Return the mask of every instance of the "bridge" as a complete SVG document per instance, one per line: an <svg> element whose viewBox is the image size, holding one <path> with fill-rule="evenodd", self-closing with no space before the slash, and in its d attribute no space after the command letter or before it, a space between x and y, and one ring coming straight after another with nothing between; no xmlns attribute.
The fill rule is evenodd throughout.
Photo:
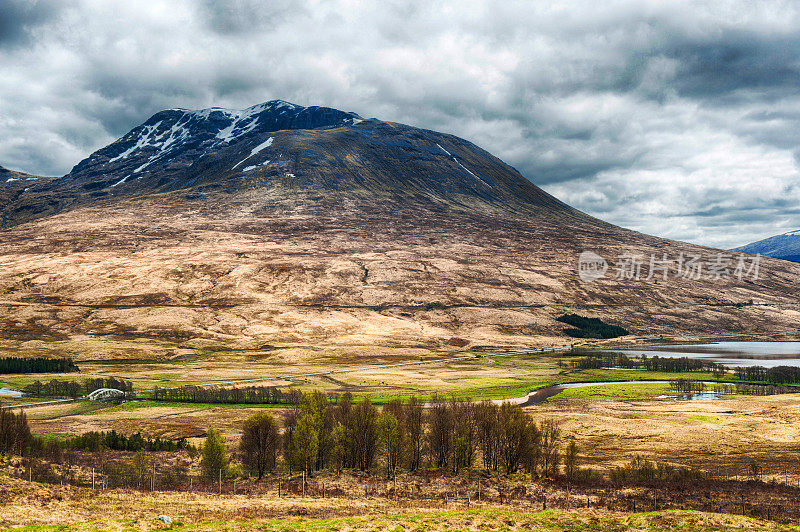
<svg viewBox="0 0 800 532"><path fill-rule="evenodd" d="M85 397L92 401L106 401L121 400L126 398L127 394L121 390L108 388L101 388L92 392Z"/></svg>

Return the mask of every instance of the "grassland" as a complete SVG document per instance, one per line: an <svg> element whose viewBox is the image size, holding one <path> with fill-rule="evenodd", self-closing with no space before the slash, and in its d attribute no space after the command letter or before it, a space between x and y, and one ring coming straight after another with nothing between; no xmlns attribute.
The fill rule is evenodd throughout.
<svg viewBox="0 0 800 532"><path fill-rule="evenodd" d="M539 530L544 531L590 530L603 531L652 530L656 531L795 530L799 528L751 517L703 511L663 510L640 513L605 507L595 491L590 508L579 508L584 495L573 496L571 510L564 507L564 500L550 499L559 506L543 510L537 498L525 497L501 504L494 500L471 503L469 507L462 503L446 503L441 498L402 498L398 501L380 494L361 496L339 491L323 499L317 493L304 497L294 494L278 498L275 493L253 492L238 495L210 493L206 491L180 492L143 492L127 490L108 491L33 483L0 476L0 527L34 531L49 530L144 530L169 529L176 530L357 531ZM163 513L175 521L168 528L154 518ZM343 481L352 483L354 479L342 477ZM721 507L725 502L717 501L716 506Z"/></svg>
<svg viewBox="0 0 800 532"><path fill-rule="evenodd" d="M742 530L796 531L800 528L761 520L730 515L687 511L670 511L625 515L603 512L571 512L550 510L534 513L493 510L472 510L468 511L432 511L322 519L291 518L239 521L213 521L190 524L177 522L168 527L169 530L214 531L254 531L275 532L312 531L327 532L356 531L388 531L392 532L413 531L517 531L521 530L549 532L578 531L627 531L631 530L716 532ZM71 530L82 531L159 529L158 525L123 522L95 522L48 526L27 526L15 529L25 531L52 531Z"/></svg>
<svg viewBox="0 0 800 532"><path fill-rule="evenodd" d="M63 375L8 375L0 377L0 387L17 388L35 380L115 376L133 380L135 389L264 377L260 384L367 396L379 403L413 394L427 398L436 393L481 399L519 398L533 390L556 383L617 381L621 383L568 389L542 403L525 408L537 420L555 419L565 435L576 437L583 464L605 473L628 462L635 455L678 466L691 466L711 473L723 471L742 476L753 461L763 466L767 476L776 475L793 486L800 482L800 468L796 467L796 443L800 438L800 402L798 395L759 397L732 396L716 401L680 401L656 398L668 393L668 385L621 381L688 379L715 380L710 373L668 373L615 369L576 370L568 354L535 354L383 368L288 379L287 375L412 360L429 360L471 352L379 347L355 352L336 348L317 349L294 347L224 351L197 347L165 359L142 358L121 360L94 356L76 357L82 373ZM44 528L61 522L83 530L128 529L145 530L159 526L153 516L171 512L178 522L174 529L315 530L639 530L697 530L758 529L791 530L760 521L726 515L674 511L638 514L602 509L566 512L563 508L542 513L536 505L505 507L490 504L464 511L443 507L438 499L417 503L407 501L396 506L386 498L336 498L322 502L295 498L280 501L268 493L218 499L198 494L136 494L118 490L100 494L77 491L49 492L49 502L34 503L14 489L4 491L0 482L0 492L13 495L1 510L5 525L29 524ZM237 445L243 419L258 409L267 408L280 418L288 412L285 407L156 402L145 399L116 405L83 401L32 408L27 411L34 433L64 436L94 430L115 430L127 434L141 431L147 437L186 438L198 445L210 424L220 428L231 450ZM178 502L178 497L188 497L190 503ZM195 462L191 475L200 473Z"/></svg>
<svg viewBox="0 0 800 532"><path fill-rule="evenodd" d="M579 400L601 400L628 401L646 399L657 397L670 393L670 386L666 383L625 383L623 384L613 384L598 386L589 386L566 389L557 395L548 399L548 401L555 402Z"/></svg>
<svg viewBox="0 0 800 532"><path fill-rule="evenodd" d="M416 365L361 370L369 366L412 361L433 361L447 357L481 354L471 351L375 348L369 351L356 351L333 349L312 350L298 347L267 351L214 352L202 356L188 355L169 360L128 360L124 365L115 360L97 359L77 360L81 370L80 374L0 375L0 387L20 389L36 380L67 379L94 377L122 377L133 382L135 390L146 391L156 386L165 387L260 378L259 385L274 386L339 393L349 392L356 396L369 396L374 402L383 403L390 399L414 394L427 398L436 393L479 399L506 399L520 397L538 388L552 384L578 382L645 380L667 380L676 378L715 379L710 373L668 373L633 370L596 369L574 370L569 363L576 358L567 355L533 354L510 357L484 358ZM291 376L351 368L356 371L301 377Z"/></svg>

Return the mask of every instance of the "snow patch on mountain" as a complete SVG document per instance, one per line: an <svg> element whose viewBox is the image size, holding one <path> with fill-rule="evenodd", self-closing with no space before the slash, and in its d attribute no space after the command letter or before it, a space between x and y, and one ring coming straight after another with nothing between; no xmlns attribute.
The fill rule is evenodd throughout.
<svg viewBox="0 0 800 532"><path fill-rule="evenodd" d="M113 188L121 184L125 183L130 176L130 175L131 174L127 175L117 182L110 186Z"/></svg>
<svg viewBox="0 0 800 532"><path fill-rule="evenodd" d="M135 144L115 157L108 160L109 164L118 160L126 158L134 152L141 149L146 146L150 145L151 136L156 129L161 125L163 121L160 121L155 124L148 126L144 126L142 130L139 134L139 138ZM130 132L128 136L132 136L134 132Z"/></svg>
<svg viewBox="0 0 800 532"><path fill-rule="evenodd" d="M450 157L451 157L456 164L462 169L479 181L488 187L492 186L473 172L467 168L451 153L443 147L438 143L435 143L439 148Z"/></svg>
<svg viewBox="0 0 800 532"><path fill-rule="evenodd" d="M260 144L251 150L250 154L246 157L237 163L232 168L232 170L261 151L265 148L271 146L274 140L274 137L269 137L266 141Z"/></svg>
<svg viewBox="0 0 800 532"><path fill-rule="evenodd" d="M243 168L242 172L247 172L259 167L266 166L272 161L268 160L267 160L257 165L253 165Z"/></svg>

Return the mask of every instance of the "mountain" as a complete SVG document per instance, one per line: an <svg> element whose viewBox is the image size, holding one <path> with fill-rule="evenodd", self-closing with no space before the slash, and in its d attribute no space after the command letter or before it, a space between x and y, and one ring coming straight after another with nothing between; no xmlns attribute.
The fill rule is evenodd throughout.
<svg viewBox="0 0 800 532"><path fill-rule="evenodd" d="M754 242L734 249L736 251L746 253L757 254L795 262L800 262L800 230L795 230Z"/></svg>
<svg viewBox="0 0 800 532"><path fill-rule="evenodd" d="M91 154L64 177L29 189L27 194L1 209L12 224L93 202L104 197L126 197L180 190L193 193L218 192L233 193L251 188L316 190L408 202L492 206L518 210L545 207L576 215L580 213L551 197L497 158L465 140L453 136L374 119L364 120L357 114L324 107L301 107L279 99L241 110L214 108L192 111L177 108L159 112L115 142Z"/></svg>
<svg viewBox="0 0 800 532"><path fill-rule="evenodd" d="M278 100L245 109L166 110L156 114L115 142L90 155L62 178L33 180L25 188L11 180L2 212L8 222L0 243L0 349L41 353L49 344L72 352L116 353L135 358L190 349L251 349L265 345L312 349L325 345L365 354L382 347L445 349L450 345L540 345L564 342L563 324L555 319L565 313L597 317L641 335L685 335L795 330L800 324L796 301L800 264L762 258L758 276L723 276L646 275L649 258L700 256L710 263L720 250L667 240L616 227L578 211L551 196L495 156L459 137L322 107L301 107ZM585 251L607 259L607 275L593 282L582 282L577 263ZM624 275L625 256L639 256L642 276Z"/></svg>

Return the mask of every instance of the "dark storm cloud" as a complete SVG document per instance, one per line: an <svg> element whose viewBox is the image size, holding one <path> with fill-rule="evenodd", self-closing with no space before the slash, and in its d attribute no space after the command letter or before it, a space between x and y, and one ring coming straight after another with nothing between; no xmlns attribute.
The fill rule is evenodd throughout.
<svg viewBox="0 0 800 532"><path fill-rule="evenodd" d="M18 0L3 0L0 4L0 47L8 48L30 44L32 39L35 28L54 18L61 7L58 3L46 1Z"/></svg>
<svg viewBox="0 0 800 532"><path fill-rule="evenodd" d="M0 10L0 165L37 173L62 174L95 149L109 143L163 108L244 107L278 97L304 105L326 105L463 136L498 156L565 202L617 224L664 236L730 247L800 226L800 91L800 13L793 3L726 0L722 2L571 1L560 4L508 0L464 3L453 0L356 3L346 0L258 2L254 0L204 1L183 0L46 2L2 0Z"/></svg>
<svg viewBox="0 0 800 532"><path fill-rule="evenodd" d="M222 35L243 34L261 31L266 27L284 22L287 18L305 13L305 7L301 3L290 0L272 0L268 2L253 0L233 0L222 2L215 0L206 0L201 3L201 13L208 27Z"/></svg>
<svg viewBox="0 0 800 532"><path fill-rule="evenodd" d="M774 95L779 96L787 91L796 91L800 78L800 66L797 62L800 41L797 37L773 39L742 32L733 32L713 42L688 42L667 51L667 56L675 58L680 64L675 84L681 94L697 97L720 98L722 102L729 102L741 90L759 90L769 96L769 89L782 89Z"/></svg>

